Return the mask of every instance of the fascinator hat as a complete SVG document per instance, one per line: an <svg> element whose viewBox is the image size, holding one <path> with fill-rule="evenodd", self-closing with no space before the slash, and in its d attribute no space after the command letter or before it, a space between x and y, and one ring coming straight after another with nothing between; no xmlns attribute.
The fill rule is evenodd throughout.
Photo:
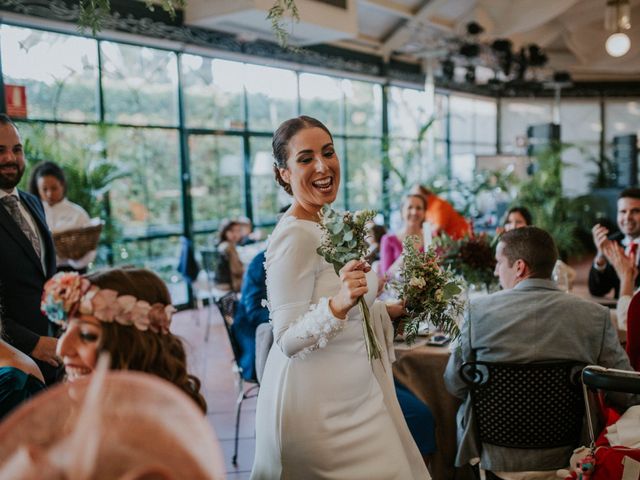
<svg viewBox="0 0 640 480"><path fill-rule="evenodd" d="M12 413L0 426L0 478L10 478L14 480L161 480L193 479L198 480L216 480L225 478L225 470L219 444L211 427L191 399L173 385L155 376L133 371L107 371L108 359L103 354L93 375L70 384L61 384L34 398Z"/></svg>

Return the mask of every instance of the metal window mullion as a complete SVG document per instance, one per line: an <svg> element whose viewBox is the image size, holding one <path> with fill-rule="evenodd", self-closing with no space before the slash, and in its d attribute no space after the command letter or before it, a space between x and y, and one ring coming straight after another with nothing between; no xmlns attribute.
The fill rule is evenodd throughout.
<svg viewBox="0 0 640 480"><path fill-rule="evenodd" d="M0 94L0 113L7 114L7 108L5 94L5 89L3 69L3 59L1 53L1 42L2 40L0 35ZM0 27L2 26L3 22L0 22Z"/></svg>
<svg viewBox="0 0 640 480"><path fill-rule="evenodd" d="M244 114L245 118L243 136L243 147L244 153L243 157L244 183L245 214L253 223L253 210L251 190L251 156L249 136L249 115L248 96L246 86L243 86L244 106Z"/></svg>
<svg viewBox="0 0 640 480"><path fill-rule="evenodd" d="M107 140L104 126L106 125L105 120L105 106L104 97L103 74L103 62L101 44L101 40L96 40L98 77L97 88L98 126L98 136L104 147L102 151L103 158L108 161ZM103 200L103 209L105 217L105 222L108 227L109 232L113 232L113 219L111 213L111 204L109 191L105 193ZM114 260L113 237L109 235L106 242L107 256L107 262L110 266L114 264Z"/></svg>
<svg viewBox="0 0 640 480"><path fill-rule="evenodd" d="M185 109L182 83L181 54L176 53L177 67L177 92L178 122L180 145L180 178L182 209L182 221L183 235L192 242L194 241L193 222L193 210L191 194L191 186L190 163L188 140L188 135L185 124ZM190 305L194 305L194 293L191 283L186 282L187 292L187 300Z"/></svg>
<svg viewBox="0 0 640 480"><path fill-rule="evenodd" d="M389 153L390 139L389 135L388 108L388 91L389 85L387 84L382 86L382 137L381 142L382 158L386 158L388 162L392 162ZM390 174L387 162L383 161L382 164L382 191L382 211L385 223L388 223L390 216L390 210L391 210L388 186L389 174Z"/></svg>

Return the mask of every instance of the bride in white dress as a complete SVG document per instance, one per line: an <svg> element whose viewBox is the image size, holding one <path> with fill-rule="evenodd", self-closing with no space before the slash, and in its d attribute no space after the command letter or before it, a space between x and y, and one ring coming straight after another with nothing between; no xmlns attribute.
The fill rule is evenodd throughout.
<svg viewBox="0 0 640 480"><path fill-rule="evenodd" d="M340 182L340 167L330 132L321 122L309 117L298 117L283 123L274 134L273 143L277 180L294 199L292 206L278 224L270 238L266 253L267 291L275 340L268 357L258 399L256 425L256 454L251 480L291 479L296 480L330 479L341 480L391 480L430 479L429 475L400 410L391 378L392 345L383 332L389 332L390 316L397 317L403 312L399 305L389 306L374 301L377 287L377 276L364 261L351 261L336 275L332 266L316 253L321 237L317 214L322 206L335 200ZM369 362L365 347L361 315L355 301L363 294L370 307L378 338L383 348L383 358Z"/></svg>

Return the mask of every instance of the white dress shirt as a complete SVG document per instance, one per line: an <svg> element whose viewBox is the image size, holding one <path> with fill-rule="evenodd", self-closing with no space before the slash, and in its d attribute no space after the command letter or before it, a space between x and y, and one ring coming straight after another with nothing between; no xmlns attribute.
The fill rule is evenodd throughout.
<svg viewBox="0 0 640 480"><path fill-rule="evenodd" d="M28 209L22 202L19 195L17 188L15 188L9 193L0 189L0 202L5 196L12 195L19 199L18 200L19 211L27 222L30 227L35 233L40 243L40 250L42 254L40 259L43 272L46 272L46 263L45 258L46 252L44 240L40 232L36 222L32 216Z"/></svg>

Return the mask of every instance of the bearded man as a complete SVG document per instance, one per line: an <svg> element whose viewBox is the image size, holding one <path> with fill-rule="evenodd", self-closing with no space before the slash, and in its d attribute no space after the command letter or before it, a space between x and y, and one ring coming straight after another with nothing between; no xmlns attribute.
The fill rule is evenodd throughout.
<svg viewBox="0 0 640 480"><path fill-rule="evenodd" d="M46 316L39 310L44 283L55 273L55 252L52 237L47 225L41 201L31 194L18 190L17 186L25 172L25 162L22 142L17 128L8 116L0 113L0 295L2 336L11 345L32 357L40 368L47 383L52 383L57 377L59 361L56 355L57 339L50 335L50 326Z"/></svg>

